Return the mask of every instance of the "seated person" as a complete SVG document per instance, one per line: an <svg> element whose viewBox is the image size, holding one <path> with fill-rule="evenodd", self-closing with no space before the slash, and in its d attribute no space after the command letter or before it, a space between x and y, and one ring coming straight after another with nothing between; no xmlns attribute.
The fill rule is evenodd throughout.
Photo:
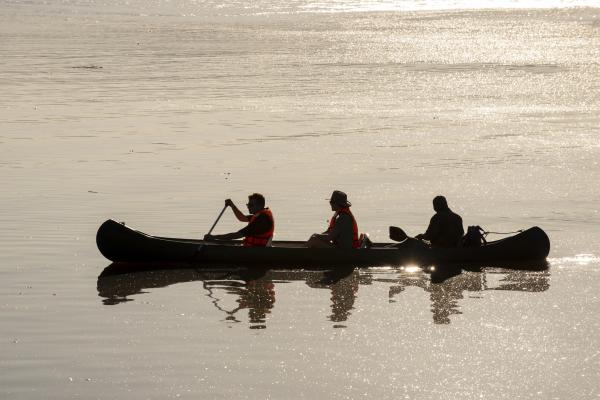
<svg viewBox="0 0 600 400"><path fill-rule="evenodd" d="M321 248L328 247L335 247L348 249L361 247L358 234L358 229L356 221L350 210L351 204L347 199L347 195L343 192L337 190L332 193L330 200L331 209L335 212L330 221L328 229L324 233L312 235L307 242L307 247L317 247Z"/></svg>
<svg viewBox="0 0 600 400"><path fill-rule="evenodd" d="M450 210L447 204L446 198L442 196L438 196L433 199L433 207L436 213L431 219L428 227L425 233L415 236L416 239L429 241L432 247L458 247L464 234L464 231L461 217Z"/></svg>
<svg viewBox="0 0 600 400"><path fill-rule="evenodd" d="M246 215L238 209L231 199L225 200L225 206L231 207L238 220L242 222L248 222L247 226L236 232L219 235L205 235L204 240L208 241L215 240L231 240L244 237L243 246L261 247L270 246L274 230L274 221L272 213L269 208L265 208L265 199L261 194L255 193L250 195L247 205L250 215Z"/></svg>

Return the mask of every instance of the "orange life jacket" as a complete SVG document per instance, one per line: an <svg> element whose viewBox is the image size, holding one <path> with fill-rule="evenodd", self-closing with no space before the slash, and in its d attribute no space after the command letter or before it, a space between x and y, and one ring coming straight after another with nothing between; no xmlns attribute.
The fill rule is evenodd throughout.
<svg viewBox="0 0 600 400"><path fill-rule="evenodd" d="M271 229L264 233L245 237L243 241L243 246L256 247L265 247L273 235L275 226L273 216L271 211L267 208L261 210L255 214L250 218L249 225L257 218L262 214L265 214L271 221Z"/></svg>
<svg viewBox="0 0 600 400"><path fill-rule="evenodd" d="M346 214L350 216L352 220L352 227L353 231L352 246L354 248L359 248L360 246L359 236L357 224L355 219L349 208L342 208L334 214L329 223L328 231L330 231L334 228L337 218L338 214L343 213L341 214ZM334 244L337 245L337 243L334 239Z"/></svg>

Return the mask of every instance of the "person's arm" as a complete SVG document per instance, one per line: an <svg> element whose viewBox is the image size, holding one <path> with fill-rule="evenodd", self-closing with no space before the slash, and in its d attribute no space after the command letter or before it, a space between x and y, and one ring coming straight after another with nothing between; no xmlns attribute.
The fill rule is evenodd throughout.
<svg viewBox="0 0 600 400"><path fill-rule="evenodd" d="M231 240L238 239L244 237L244 234L239 231L238 232L234 232L226 234L216 235L205 235L204 238L205 241L220 240Z"/></svg>
<svg viewBox="0 0 600 400"><path fill-rule="evenodd" d="M459 229L461 239L463 237L465 233L463 225L462 217L461 217L458 215L457 214L458 219Z"/></svg>
<svg viewBox="0 0 600 400"><path fill-rule="evenodd" d="M272 228L272 223L269 217L265 214L261 214L253 221L245 227L238 232L245 236L253 236L262 234L268 232Z"/></svg>
<svg viewBox="0 0 600 400"><path fill-rule="evenodd" d="M226 199L225 202L225 206L229 206L232 210L237 219L242 222L248 222L250 218L238 209L231 199Z"/></svg>
<svg viewBox="0 0 600 400"><path fill-rule="evenodd" d="M267 232L271 229L272 223L270 219L266 215L262 214L248 225L240 230L239 231L226 234L218 235L206 235L204 240L231 240L238 239L244 237L256 235L261 234Z"/></svg>
<svg viewBox="0 0 600 400"><path fill-rule="evenodd" d="M320 234L316 234L314 235L319 235L322 237L327 237L331 230L329 227L329 224L331 220L335 220L337 217L339 213L336 211L333 215L331 219L327 221L328 225L327 229L323 232Z"/></svg>
<svg viewBox="0 0 600 400"><path fill-rule="evenodd" d="M431 218L428 228L424 234L420 234L415 237L416 238L420 240L426 240L430 241L435 238L436 238L439 233L440 229L438 220L437 219L437 214Z"/></svg>
<svg viewBox="0 0 600 400"><path fill-rule="evenodd" d="M312 234L307 243L308 247L329 247L333 246L333 239L337 238L339 234L339 225L336 230L334 225L334 229L328 229L322 233L318 233ZM338 215L337 211L332 217L332 219L336 219Z"/></svg>
<svg viewBox="0 0 600 400"><path fill-rule="evenodd" d="M324 231L324 236L331 242L332 242L336 239L337 239L340 234L341 231L344 214L339 214L341 215L336 214L333 218L337 218L334 226L332 229L328 229L325 233Z"/></svg>

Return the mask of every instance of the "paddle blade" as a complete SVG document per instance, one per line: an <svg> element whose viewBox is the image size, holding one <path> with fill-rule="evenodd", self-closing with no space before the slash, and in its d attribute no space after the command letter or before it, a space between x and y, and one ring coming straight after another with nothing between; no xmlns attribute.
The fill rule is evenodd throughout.
<svg viewBox="0 0 600 400"><path fill-rule="evenodd" d="M389 238L392 240L396 241L401 242L407 239L408 237L407 235L401 228L393 226L389 226Z"/></svg>

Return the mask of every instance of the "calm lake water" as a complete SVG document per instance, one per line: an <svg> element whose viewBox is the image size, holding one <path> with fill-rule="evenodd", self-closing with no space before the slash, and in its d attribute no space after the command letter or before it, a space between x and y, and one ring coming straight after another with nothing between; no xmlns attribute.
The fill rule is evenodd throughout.
<svg viewBox="0 0 600 400"><path fill-rule="evenodd" d="M480 2L455 1L341 1L239 2L152 1L110 2L0 0L0 380L1 399L237 399L372 398L395 399L591 399L600 397L600 213L600 8L593 2ZM431 198L443 193L468 226L477 224L494 231L512 231L536 225L547 231L552 243L548 270L533 272L493 269L466 271L437 284L418 269L392 267L330 272L183 269L108 276L102 273L110 264L95 248L95 230L110 217L144 231L165 236L200 237L208 231L228 196L241 206L250 192L263 192L277 219L276 239L304 239L323 228L331 214L326 199L334 188L348 192L361 232L369 232L373 241L386 241L388 225L399 225L412 235L423 232L432 213ZM242 227L228 211L214 231L221 234Z"/></svg>

